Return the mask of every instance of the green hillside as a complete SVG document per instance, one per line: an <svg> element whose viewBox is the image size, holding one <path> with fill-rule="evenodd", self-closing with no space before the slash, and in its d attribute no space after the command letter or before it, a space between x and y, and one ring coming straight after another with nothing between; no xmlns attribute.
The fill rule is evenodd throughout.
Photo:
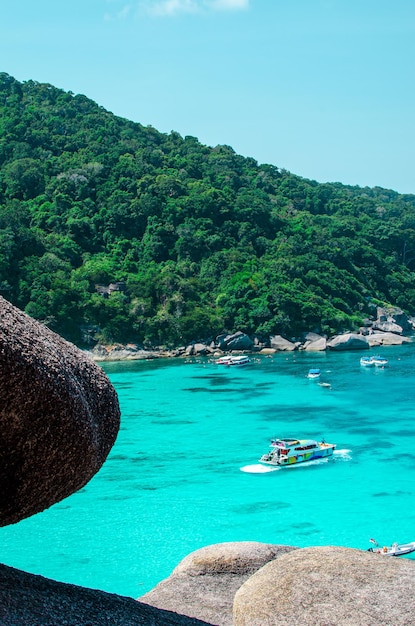
<svg viewBox="0 0 415 626"><path fill-rule="evenodd" d="M170 346L237 330L264 335L280 333L291 337L306 329L332 333L358 327L378 303L390 303L410 313L415 312L415 196L378 188L371 189L313 182L272 165L259 165L254 159L238 156L230 146L205 147L195 137L167 134L115 116L87 98L31 81L21 83L3 72L0 77L0 294L75 343L81 344L86 333L105 342L117 341ZM392 167L394 155L385 155Z"/></svg>

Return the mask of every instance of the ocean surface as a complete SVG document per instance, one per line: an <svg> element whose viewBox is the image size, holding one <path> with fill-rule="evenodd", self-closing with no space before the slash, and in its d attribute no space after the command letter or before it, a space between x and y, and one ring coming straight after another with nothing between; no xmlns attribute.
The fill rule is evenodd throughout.
<svg viewBox="0 0 415 626"><path fill-rule="evenodd" d="M360 367L360 352L288 353L257 357L245 368L225 368L207 358L108 363L103 366L119 395L122 417L120 434L104 466L85 488L40 514L0 530L1 563L65 582L137 598L155 586L190 552L210 544L233 541L254 541L302 547L324 545L344 546L366 550L372 537L382 544L415 541L415 344L378 349L390 362L384 369ZM258 458L267 450L271 437L323 438L338 445L334 458L282 469L266 474L247 473L240 469L257 464ZM324 386L305 378L309 368L320 367Z"/></svg>

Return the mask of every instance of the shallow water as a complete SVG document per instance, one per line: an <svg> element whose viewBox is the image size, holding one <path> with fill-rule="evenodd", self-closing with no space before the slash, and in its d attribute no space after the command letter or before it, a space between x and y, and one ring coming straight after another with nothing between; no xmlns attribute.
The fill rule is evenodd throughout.
<svg viewBox="0 0 415 626"><path fill-rule="evenodd" d="M117 390L122 412L122 424L118 439L102 469L84 489L42 513L0 530L3 563L58 580L138 598L168 575L184 556L200 547L219 542L248 540L300 546L334 545L368 549L371 536L382 544L415 540L415 430L414 426L415 344L384 348L376 351L390 359L385 370L359 367L360 352L289 353L257 358L246 368L222 368L209 359L165 360L105 364L104 368ZM273 436L322 437L338 446L333 459L278 470L268 474L249 474L240 469L255 464ZM311 367L321 368L323 386L305 377Z"/></svg>

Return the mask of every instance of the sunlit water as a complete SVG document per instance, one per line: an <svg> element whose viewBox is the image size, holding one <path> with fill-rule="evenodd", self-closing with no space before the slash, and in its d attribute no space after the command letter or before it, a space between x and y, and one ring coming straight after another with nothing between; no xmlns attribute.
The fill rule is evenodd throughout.
<svg viewBox="0 0 415 626"><path fill-rule="evenodd" d="M336 545L364 549L370 548L369 537L384 543L415 541L415 430L414 426L415 366L415 344L378 350L390 360L386 369L365 369L359 365L360 352L289 353L254 358L251 366L236 369L219 366L209 359L167 360L106 364L104 368L118 392L122 411L122 424L118 439L102 469L84 489L44 512L0 531L2 563L61 581L139 598L169 574L182 558L199 548L213 543L248 540L298 546ZM337 453L332 459L261 474L244 473L240 468L255 464L273 436L322 437L337 444ZM310 367L320 367L325 387L305 378Z"/></svg>

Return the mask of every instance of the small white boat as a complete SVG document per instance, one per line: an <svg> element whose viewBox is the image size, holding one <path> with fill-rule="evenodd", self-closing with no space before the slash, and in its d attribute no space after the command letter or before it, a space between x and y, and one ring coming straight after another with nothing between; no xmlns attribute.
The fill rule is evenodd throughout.
<svg viewBox="0 0 415 626"><path fill-rule="evenodd" d="M230 362L231 356L226 355L228 356L223 356L217 359L216 363L219 365L223 365L228 366L230 365Z"/></svg>
<svg viewBox="0 0 415 626"><path fill-rule="evenodd" d="M384 367L388 364L388 360L385 358L378 355L372 357L372 360L375 367Z"/></svg>
<svg viewBox="0 0 415 626"><path fill-rule="evenodd" d="M374 544L375 547L368 548L368 551L381 554L385 556L396 556L396 557L411 553L415 551L415 541L404 544L399 544L396 542L389 546L380 546L376 540L370 538L370 542Z"/></svg>
<svg viewBox="0 0 415 626"><path fill-rule="evenodd" d="M283 467L328 457L333 455L336 445L328 443L324 441L319 442L315 440L307 439L283 438L285 439L275 439L271 440L270 450L259 459L259 463L266 465Z"/></svg>
<svg viewBox="0 0 415 626"><path fill-rule="evenodd" d="M360 365L364 367L370 367L374 366L373 358L372 357L364 356L360 358Z"/></svg>
<svg viewBox="0 0 415 626"><path fill-rule="evenodd" d="M230 365L233 366L243 366L247 365L251 362L248 356L244 355L240 355L242 356L232 356L231 359Z"/></svg>
<svg viewBox="0 0 415 626"><path fill-rule="evenodd" d="M316 368L312 369L310 369L307 375L307 378L310 379L316 379L320 378L321 374L320 369Z"/></svg>
<svg viewBox="0 0 415 626"><path fill-rule="evenodd" d="M247 365L251 362L248 356L244 355L232 356L234 355L229 355L221 357L217 360L217 365L234 366L243 366Z"/></svg>

